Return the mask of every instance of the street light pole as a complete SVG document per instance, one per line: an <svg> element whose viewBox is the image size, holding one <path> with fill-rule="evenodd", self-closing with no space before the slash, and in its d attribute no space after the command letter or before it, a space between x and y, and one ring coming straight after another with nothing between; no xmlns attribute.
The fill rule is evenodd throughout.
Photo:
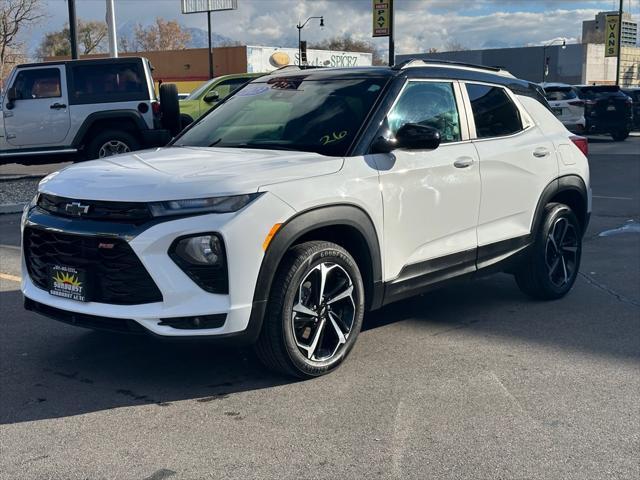
<svg viewBox="0 0 640 480"><path fill-rule="evenodd" d="M106 17L108 29L109 49L109 53L111 57L116 58L118 57L118 52L116 32L115 13L114 0L106 0Z"/></svg>
<svg viewBox="0 0 640 480"><path fill-rule="evenodd" d="M622 20L623 8L623 0L620 0L619 4L618 17L618 27L617 50L616 73L616 85L620 84L621 57L621 52L622 44L621 40L622 28L622 24L623 18Z"/></svg>
<svg viewBox="0 0 640 480"><path fill-rule="evenodd" d="M300 67L302 64L302 57L301 52L302 54L301 41L301 31L311 19L320 19L320 27L324 27L324 21L323 16L312 16L308 18L307 19L304 23L300 24L300 22L295 26L298 30L298 35L299 39L298 44L299 55L298 59Z"/></svg>
<svg viewBox="0 0 640 480"><path fill-rule="evenodd" d="M553 45L553 44L561 39L555 39L550 42L544 45L543 48L543 52L542 75L542 82L545 82L546 78L548 74L547 67L548 69L547 58L547 48ZM562 49L566 49L566 39L562 39L562 43Z"/></svg>
<svg viewBox="0 0 640 480"><path fill-rule="evenodd" d="M71 59L78 59L77 36L77 31L76 33L77 25L75 4L75 0L67 0L68 5L69 27L70 36L71 54Z"/></svg>

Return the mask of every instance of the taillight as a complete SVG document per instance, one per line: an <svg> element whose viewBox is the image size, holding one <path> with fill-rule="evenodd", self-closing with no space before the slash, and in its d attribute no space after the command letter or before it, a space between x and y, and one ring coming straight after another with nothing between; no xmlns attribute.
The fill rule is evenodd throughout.
<svg viewBox="0 0 640 480"><path fill-rule="evenodd" d="M152 105L152 110L155 115L159 115L161 112L161 108L160 103L156 102L154 102L150 105Z"/></svg>
<svg viewBox="0 0 640 480"><path fill-rule="evenodd" d="M571 136L570 135L570 140L576 145L585 156L588 156L588 139L584 137L575 135Z"/></svg>
<svg viewBox="0 0 640 480"><path fill-rule="evenodd" d="M583 107L585 104L585 102L581 100L576 100L572 101L569 101L568 104L574 106Z"/></svg>

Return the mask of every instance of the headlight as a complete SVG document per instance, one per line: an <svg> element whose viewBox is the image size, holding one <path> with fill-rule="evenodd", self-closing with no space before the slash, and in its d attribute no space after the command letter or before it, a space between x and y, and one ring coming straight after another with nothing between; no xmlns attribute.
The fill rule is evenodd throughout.
<svg viewBox="0 0 640 480"><path fill-rule="evenodd" d="M173 261L199 286L204 290L211 293L228 294L228 276L224 243L221 237L214 233L200 233L179 238L174 241L168 252Z"/></svg>
<svg viewBox="0 0 640 480"><path fill-rule="evenodd" d="M261 193L250 194L231 196L194 199L176 200L150 203L149 207L152 214L155 217L171 215L183 215L197 213L229 213L237 211L244 207L261 195Z"/></svg>
<svg viewBox="0 0 640 480"><path fill-rule="evenodd" d="M203 235L193 237L185 238L177 242L174 252L178 256L183 260L193 265L219 265L223 259L222 255L223 251L220 239L214 235Z"/></svg>

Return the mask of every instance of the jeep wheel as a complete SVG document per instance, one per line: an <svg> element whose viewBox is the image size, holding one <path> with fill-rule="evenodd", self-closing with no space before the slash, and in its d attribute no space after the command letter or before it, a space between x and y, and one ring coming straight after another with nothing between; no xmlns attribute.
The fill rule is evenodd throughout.
<svg viewBox="0 0 640 480"><path fill-rule="evenodd" d="M104 158L110 156L126 153L140 149L138 140L131 134L127 132L118 130L106 130L96 135L88 144L86 150L86 158L91 159Z"/></svg>
<svg viewBox="0 0 640 480"><path fill-rule="evenodd" d="M276 276L271 293L264 323L256 347L256 354L267 367L283 373L301 378L312 378L328 373L340 365L352 348L361 329L364 311L364 292L362 278L357 265L349 253L337 244L321 241L312 241L295 246L287 254Z"/></svg>
<svg viewBox="0 0 640 480"><path fill-rule="evenodd" d="M561 298L571 289L577 277L580 264L582 245L582 234L581 227L575 215L569 207L563 204L555 203L546 206L544 219L539 232L528 257L516 273L516 280L518 285L523 292L534 298L547 300Z"/></svg>
<svg viewBox="0 0 640 480"><path fill-rule="evenodd" d="M615 141L623 141L629 136L630 132L631 131L623 129L611 133L612 139Z"/></svg>

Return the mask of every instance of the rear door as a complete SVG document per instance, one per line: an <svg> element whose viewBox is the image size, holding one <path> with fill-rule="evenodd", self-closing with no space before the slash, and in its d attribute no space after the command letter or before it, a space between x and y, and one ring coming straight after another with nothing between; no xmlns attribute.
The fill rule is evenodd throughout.
<svg viewBox="0 0 640 480"><path fill-rule="evenodd" d="M7 107L8 100L5 95L3 110L7 143L12 147L55 146L63 145L70 128L70 118L64 65L53 65L44 67L19 68L10 87L17 90L17 99L13 104L12 109Z"/></svg>
<svg viewBox="0 0 640 480"><path fill-rule="evenodd" d="M526 241L526 237L530 232L533 216L542 191L558 174L557 158L553 144L534 123L512 92L501 86L468 82L466 86L467 102L472 114L468 115L473 142L480 159L480 175L482 186L478 226L479 266L483 266L483 257L494 256L519 248L519 244Z"/></svg>

